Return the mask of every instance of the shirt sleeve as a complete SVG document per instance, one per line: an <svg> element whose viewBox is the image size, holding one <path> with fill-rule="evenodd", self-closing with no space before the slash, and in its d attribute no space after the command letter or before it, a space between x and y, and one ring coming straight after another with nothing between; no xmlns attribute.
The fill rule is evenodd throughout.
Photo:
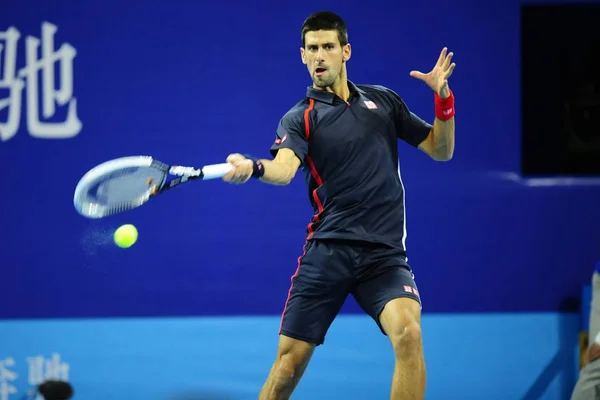
<svg viewBox="0 0 600 400"><path fill-rule="evenodd" d="M291 113L285 115L280 121L277 128L275 140L270 149L270 154L275 157L279 149L286 148L292 150L300 160L303 166L308 152L308 144L304 134L302 119L300 117L296 117Z"/></svg>
<svg viewBox="0 0 600 400"><path fill-rule="evenodd" d="M388 88L387 92L393 106L392 108L394 123L396 127L397 137L403 140L413 146L416 147L426 139L432 129L432 125L424 121L417 115L410 111L408 107L398 94Z"/></svg>

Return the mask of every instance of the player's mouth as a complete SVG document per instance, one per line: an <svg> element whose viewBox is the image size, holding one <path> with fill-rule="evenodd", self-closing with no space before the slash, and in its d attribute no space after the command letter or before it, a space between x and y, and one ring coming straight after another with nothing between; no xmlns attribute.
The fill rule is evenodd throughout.
<svg viewBox="0 0 600 400"><path fill-rule="evenodd" d="M327 69L323 67L319 67L315 69L315 76L320 77L324 74L326 73Z"/></svg>

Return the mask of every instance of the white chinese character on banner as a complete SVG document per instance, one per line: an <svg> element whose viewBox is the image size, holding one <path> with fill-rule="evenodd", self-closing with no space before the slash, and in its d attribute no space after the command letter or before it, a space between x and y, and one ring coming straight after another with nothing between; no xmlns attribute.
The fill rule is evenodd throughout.
<svg viewBox="0 0 600 400"><path fill-rule="evenodd" d="M10 370L15 367L15 362L12 356L4 359L0 359L0 400L10 400L13 395L17 394L17 388L12 384L16 380L18 376L16 372Z"/></svg>
<svg viewBox="0 0 600 400"><path fill-rule="evenodd" d="M55 380L68 381L69 377L69 364L61 361L61 354L53 353L51 358L48 359L43 356L39 355L27 358L28 362L28 383L33 386L36 386L47 380Z"/></svg>
<svg viewBox="0 0 600 400"><path fill-rule="evenodd" d="M54 37L58 27L48 22L43 22L41 32L41 40L29 35L25 41L25 66L16 73L17 53L17 44L21 34L14 26L4 32L0 32L0 40L6 40L6 48L3 59L0 56L0 70L4 70L0 77L0 88L9 88L8 98L0 98L0 111L9 107L8 120L4 123L0 122L0 140L6 141L12 138L18 131L21 116L23 87L26 87L26 114L27 128L31 136L46 139L64 139L76 136L81 130L82 124L77 115L77 102L73 92L73 61L77 52L69 43L63 43L57 51L54 45ZM60 121L44 121L56 116L58 107L67 107L66 118ZM57 89L57 78L54 70L58 63L60 87Z"/></svg>
<svg viewBox="0 0 600 400"><path fill-rule="evenodd" d="M43 382L49 380L58 380L67 382L69 378L69 364L62 362L60 354L53 353L50 359L40 355L27 358L28 364L28 383L32 386L38 386ZM34 400L44 400L41 395L37 395Z"/></svg>

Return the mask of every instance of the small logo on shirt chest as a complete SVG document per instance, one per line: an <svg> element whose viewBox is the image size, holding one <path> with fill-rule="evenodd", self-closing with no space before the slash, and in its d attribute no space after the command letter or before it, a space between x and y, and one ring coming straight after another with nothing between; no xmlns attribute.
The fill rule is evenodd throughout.
<svg viewBox="0 0 600 400"><path fill-rule="evenodd" d="M377 109L377 105L373 102L369 100L365 100L364 103L368 109L373 109L371 110Z"/></svg>

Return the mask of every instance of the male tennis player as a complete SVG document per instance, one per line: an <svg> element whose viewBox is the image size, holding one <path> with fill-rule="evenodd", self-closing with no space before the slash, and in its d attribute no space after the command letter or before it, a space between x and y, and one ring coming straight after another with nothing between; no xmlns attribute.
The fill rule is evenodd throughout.
<svg viewBox="0 0 600 400"><path fill-rule="evenodd" d="M396 93L384 86L356 85L347 79L347 63L352 55L345 22L332 12L317 12L303 23L301 57L313 81L304 98L291 108L280 121L271 150L274 160L259 159L234 153L226 159L235 167L223 179L228 182L240 184L253 177L270 184L285 185L292 180L300 166L304 169L311 203L315 211L307 230L307 241L292 282L282 316L278 354L260 394L261 400L288 399L304 373L315 347L323 343L327 331L349 294L353 295L363 310L373 318L383 333L388 336L394 349L396 362L391 391L391 399L424 399L426 376L420 326L420 298L405 253L404 189L399 175L397 141L401 139L439 161L451 160L454 148L454 99L447 82L455 66L451 61L453 54L443 50L435 66L429 73L411 72L412 76L425 82L434 92L436 117L432 126L411 112Z"/></svg>

